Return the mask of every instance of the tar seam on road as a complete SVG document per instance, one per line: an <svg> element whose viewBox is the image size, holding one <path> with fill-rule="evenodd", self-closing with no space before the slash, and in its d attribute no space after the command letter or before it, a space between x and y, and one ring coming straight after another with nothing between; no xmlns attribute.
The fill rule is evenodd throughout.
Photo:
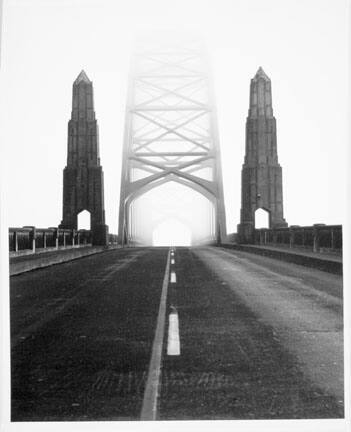
<svg viewBox="0 0 351 432"><path fill-rule="evenodd" d="M168 252L167 261L163 283L156 328L148 374L144 395L140 419L143 420L156 420L157 412L157 402L159 390L159 384L161 372L161 365L166 314L166 303L169 280L170 262L170 252Z"/></svg>

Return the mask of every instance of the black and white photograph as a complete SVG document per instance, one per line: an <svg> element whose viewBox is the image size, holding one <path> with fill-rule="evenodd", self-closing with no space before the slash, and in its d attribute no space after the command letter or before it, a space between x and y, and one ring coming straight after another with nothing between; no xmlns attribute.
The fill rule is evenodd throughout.
<svg viewBox="0 0 351 432"><path fill-rule="evenodd" d="M351 6L347 0L6 0L1 2L0 116L1 358L0 422L2 431L158 430L345 432L350 428L350 250L351 241L350 64Z"/></svg>

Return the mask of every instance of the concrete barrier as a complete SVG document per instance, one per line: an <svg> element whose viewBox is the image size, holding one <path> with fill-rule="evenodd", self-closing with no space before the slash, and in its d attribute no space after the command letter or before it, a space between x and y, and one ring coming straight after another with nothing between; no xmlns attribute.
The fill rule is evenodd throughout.
<svg viewBox="0 0 351 432"><path fill-rule="evenodd" d="M87 246L87 247L74 248L57 250L50 252L19 256L10 258L10 276L16 275L33 270L70 261L94 254L116 249L118 246L103 247L105 246L97 246L91 247Z"/></svg>
<svg viewBox="0 0 351 432"><path fill-rule="evenodd" d="M254 240L253 244L263 246L289 247L291 249L297 248L304 249L307 251L326 253L338 253L341 257L342 251L342 225L335 225L315 224L312 226L301 226L293 225L289 227L268 229L266 228L256 229L254 232Z"/></svg>
<svg viewBox="0 0 351 432"><path fill-rule="evenodd" d="M78 230L62 229L54 227L46 228L39 228L32 226L24 226L26 227L19 228L9 227L9 247L10 257L13 256L34 254L38 251L42 252L46 251L57 250L70 247L70 248L79 246L84 247L92 244L92 234L90 230ZM117 235L113 234L108 234L108 244L113 245L117 244Z"/></svg>
<svg viewBox="0 0 351 432"><path fill-rule="evenodd" d="M301 265L318 269L324 271L337 274L342 274L343 270L343 266L342 259L337 257L333 258L322 256L312 256L312 254L305 254L302 252L298 252L286 251L281 249L267 248L260 246L236 244L222 244L220 247L251 253L257 254Z"/></svg>

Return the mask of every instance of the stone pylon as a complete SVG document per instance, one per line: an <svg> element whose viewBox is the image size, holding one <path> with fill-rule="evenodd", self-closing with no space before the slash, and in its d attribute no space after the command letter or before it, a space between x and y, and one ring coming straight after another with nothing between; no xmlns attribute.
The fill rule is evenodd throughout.
<svg viewBox="0 0 351 432"><path fill-rule="evenodd" d="M287 226L283 213L282 169L278 162L277 147L276 118L273 116L272 101L271 81L260 66L251 82L250 89L250 106L246 124L246 147L245 158L242 170L242 195L241 218L238 227L238 240L243 243L252 243L255 224L255 211L261 207L269 213L269 227L271 228Z"/></svg>
<svg viewBox="0 0 351 432"><path fill-rule="evenodd" d="M63 218L59 228L72 229L77 229L77 216L81 211L86 210L90 212L91 220L92 241L94 245L108 245L108 228L105 222L103 172L100 163L99 151L98 128L94 110L93 91L93 84L82 70L73 85L72 114L68 124L68 138L67 165L64 169L63 180Z"/></svg>

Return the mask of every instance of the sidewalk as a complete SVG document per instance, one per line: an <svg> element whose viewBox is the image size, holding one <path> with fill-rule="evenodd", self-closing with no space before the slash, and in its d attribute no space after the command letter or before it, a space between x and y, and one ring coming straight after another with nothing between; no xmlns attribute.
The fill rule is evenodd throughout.
<svg viewBox="0 0 351 432"><path fill-rule="evenodd" d="M19 274L36 269L77 259L90 255L114 249L118 246L111 246L107 247L103 246L88 246L85 247L62 249L40 253L35 253L28 255L22 255L15 257L10 257L9 261L10 263L10 276Z"/></svg>
<svg viewBox="0 0 351 432"><path fill-rule="evenodd" d="M332 273L342 274L343 263L342 262L342 256L329 253L314 252L309 250L293 249L283 247L254 245L248 245L229 243L224 243L220 247L231 249L257 254L297 264L315 268Z"/></svg>

